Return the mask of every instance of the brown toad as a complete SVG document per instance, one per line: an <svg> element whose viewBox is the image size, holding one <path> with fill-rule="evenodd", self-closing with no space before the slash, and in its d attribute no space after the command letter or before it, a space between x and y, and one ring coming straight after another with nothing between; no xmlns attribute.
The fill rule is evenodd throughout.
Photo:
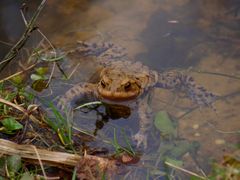
<svg viewBox="0 0 240 180"><path fill-rule="evenodd" d="M73 52L78 54L80 58L89 57L96 57L99 62L102 66L98 83L93 83L83 82L76 85L66 92L65 95L61 96L57 106L61 109L71 108L74 101L86 97L92 97L92 99L97 99L104 102L106 101L117 102L134 101L138 107L139 121L139 132L133 137L137 142L137 146L143 143L145 149L147 145L147 138L146 134L152 123L152 119L150 118L151 112L147 102L149 93L153 87L156 87L168 89L182 89L187 95L190 98L200 106L209 106L215 98L213 94L207 91L204 87L196 85L192 77L183 74L183 73L176 71L169 71L158 73L157 71L151 70L146 66L139 62L128 61L123 49L118 47L111 43L91 43L79 42L78 47Z"/></svg>

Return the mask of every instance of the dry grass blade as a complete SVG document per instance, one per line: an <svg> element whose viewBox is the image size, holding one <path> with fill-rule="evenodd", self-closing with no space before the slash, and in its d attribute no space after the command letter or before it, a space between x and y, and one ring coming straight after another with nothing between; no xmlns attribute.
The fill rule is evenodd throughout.
<svg viewBox="0 0 240 180"><path fill-rule="evenodd" d="M31 110L27 110L20 106L4 99L0 97L0 103L2 103L12 107L22 112L25 116L29 117L32 121L37 122L41 122L40 120L31 114L32 111ZM32 105L32 107L38 108L37 107L36 105Z"/></svg>
<svg viewBox="0 0 240 180"><path fill-rule="evenodd" d="M11 102L4 99L0 97L0 103L7 104L5 105L11 106L16 109L22 112L26 115L28 115L28 111L22 107Z"/></svg>
<svg viewBox="0 0 240 180"><path fill-rule="evenodd" d="M40 166L44 176L44 179L48 179L47 178L43 165L40 157L37 149L35 146L32 146L36 154L39 161Z"/></svg>
<svg viewBox="0 0 240 180"><path fill-rule="evenodd" d="M199 178L205 180L209 179L206 177L201 176L195 173L185 169L177 166L169 162L165 162L166 166L167 164L168 166L173 168L184 172L191 175Z"/></svg>

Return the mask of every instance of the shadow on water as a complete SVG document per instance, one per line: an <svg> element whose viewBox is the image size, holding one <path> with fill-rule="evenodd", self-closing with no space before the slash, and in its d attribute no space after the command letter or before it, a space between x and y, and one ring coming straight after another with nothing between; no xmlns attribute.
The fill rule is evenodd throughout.
<svg viewBox="0 0 240 180"><path fill-rule="evenodd" d="M20 37L24 29L24 24L21 17L19 9L20 6L21 8L21 3L20 1L10 0L4 0L0 1L0 30L1 34L0 35L0 39L2 42L9 43L8 45L0 42L0 59L2 59L6 53L7 53L10 48L12 44L10 43L15 43Z"/></svg>
<svg viewBox="0 0 240 180"><path fill-rule="evenodd" d="M146 28L141 35L142 41L145 45L148 50L147 53L141 54L140 53L139 58L145 60L150 66L155 67L159 70L166 68L177 67L188 67L198 63L200 59L200 57L191 58L190 62L187 58L188 54L192 47L199 43L199 41L203 41L204 35L203 31L198 27L194 26L194 23L199 16L199 11L198 7L195 2L191 1L185 5L175 8L171 11L163 11L165 10L155 12L150 19Z"/></svg>
<svg viewBox="0 0 240 180"><path fill-rule="evenodd" d="M140 53L138 57L150 66L158 69L158 70L175 67L186 68L197 65L207 54L200 49L200 52L196 52L195 48L200 44L205 43L206 47L209 43L213 43L218 52L224 55L228 55L232 53L239 40L240 35L238 31L239 27L239 11L240 3L236 0L232 0L230 1L187 1L180 6L176 6L172 9L163 7L160 11L155 12L151 17L146 28L140 36L141 40L147 49L147 53ZM235 51L235 55L239 57L238 51ZM188 55L193 52L192 56Z"/></svg>

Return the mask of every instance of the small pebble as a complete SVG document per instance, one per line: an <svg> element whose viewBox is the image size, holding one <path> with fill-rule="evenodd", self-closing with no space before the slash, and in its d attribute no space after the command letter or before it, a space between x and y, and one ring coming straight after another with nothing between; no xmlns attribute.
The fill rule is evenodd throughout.
<svg viewBox="0 0 240 180"><path fill-rule="evenodd" d="M200 133L195 133L194 136L199 137L200 135Z"/></svg>
<svg viewBox="0 0 240 180"><path fill-rule="evenodd" d="M216 145L221 145L225 144L225 140L223 139L216 139L215 142Z"/></svg>
<svg viewBox="0 0 240 180"><path fill-rule="evenodd" d="M199 124L194 124L193 127L193 129L198 129L199 128Z"/></svg>

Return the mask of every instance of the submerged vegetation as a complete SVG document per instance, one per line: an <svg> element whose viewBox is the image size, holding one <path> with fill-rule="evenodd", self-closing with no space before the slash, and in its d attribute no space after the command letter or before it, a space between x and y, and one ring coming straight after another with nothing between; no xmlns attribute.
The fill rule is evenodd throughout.
<svg viewBox="0 0 240 180"><path fill-rule="evenodd" d="M151 135L153 149L145 152L145 154L135 146L128 129L120 128L113 125L110 131L112 139L106 135L96 136L98 130L102 128L111 119L107 117L111 112L111 107L103 102L98 101L83 103L72 111L61 112L53 103L55 99L45 99L38 96L38 93L48 89L54 77L54 73L56 69L61 73L62 79L68 80L72 74L68 75L61 66L61 63L65 61L66 54L58 52L47 38L35 24L47 0L42 1L31 19L28 23L24 16L24 12L21 11L26 27L26 29L19 41L11 48L0 64L0 71L3 72L13 60L16 60L17 55L27 42L33 31L38 31L41 35L43 39L36 47L30 50L29 56L24 65L24 70L16 72L0 80L0 179L51 179L64 177L67 179L109 179L120 174L124 174L127 170L128 165L132 165L135 167L123 175L125 179L157 179L161 178L174 179L177 177L196 179L238 179L240 176L239 146L235 153L231 155L226 154L221 162L213 162L212 171L205 173L199 165L196 159L197 153L201 145L198 141L183 139L179 134L179 123L177 118L171 116L166 110L161 110L156 113L154 120L154 130ZM84 110L88 111L82 113L96 112L96 128L93 134L88 130L81 127L76 127L73 121L73 112ZM186 162L192 162L186 167L183 158L187 159ZM100 142L103 146L99 146L96 142ZM181 114L179 119L187 114ZM186 168L192 167L191 171ZM144 163L140 163L143 158ZM100 112L103 108L104 113Z"/></svg>

